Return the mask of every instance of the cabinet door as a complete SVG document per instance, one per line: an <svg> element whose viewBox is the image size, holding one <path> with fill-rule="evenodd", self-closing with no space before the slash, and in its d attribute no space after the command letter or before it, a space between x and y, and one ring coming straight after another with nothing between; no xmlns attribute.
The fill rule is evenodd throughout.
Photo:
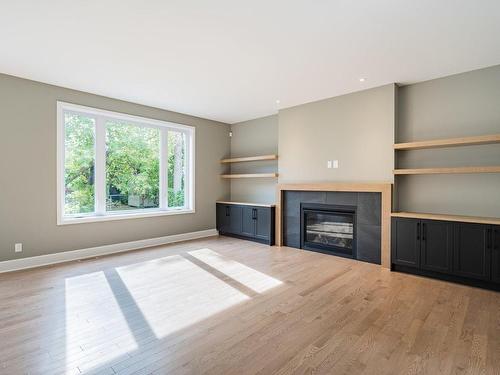
<svg viewBox="0 0 500 375"><path fill-rule="evenodd" d="M492 269L491 267L492 272L491 279L495 282L500 283L500 226L493 226L491 231L492 239Z"/></svg>
<svg viewBox="0 0 500 375"><path fill-rule="evenodd" d="M266 240L270 240L271 234L271 227L272 223L271 216L271 208L263 207L255 207L256 213L255 217L256 221L256 237L260 239Z"/></svg>
<svg viewBox="0 0 500 375"><path fill-rule="evenodd" d="M229 232L230 228L230 206L222 204L217 204L216 207L216 226L218 231L222 233L226 233Z"/></svg>
<svg viewBox="0 0 500 375"><path fill-rule="evenodd" d="M230 205L230 211L229 209L230 216L229 221L229 233L236 234L241 234L242 230L242 207L240 206Z"/></svg>
<svg viewBox="0 0 500 375"><path fill-rule="evenodd" d="M394 218L392 222L392 263L399 265L420 268L420 236L421 224L420 220L403 218Z"/></svg>
<svg viewBox="0 0 500 375"><path fill-rule="evenodd" d="M255 208L249 206L245 206L243 207L242 208L242 230L241 234L247 236L254 237L255 235Z"/></svg>
<svg viewBox="0 0 500 375"><path fill-rule="evenodd" d="M421 220L421 268L427 270L448 273L452 272L453 230L453 224L449 222L428 220Z"/></svg>
<svg viewBox="0 0 500 375"><path fill-rule="evenodd" d="M490 280L491 251L489 244L490 244L490 226L481 224L463 223L459 223L455 225L455 235L453 261L453 273L461 276L483 280Z"/></svg>

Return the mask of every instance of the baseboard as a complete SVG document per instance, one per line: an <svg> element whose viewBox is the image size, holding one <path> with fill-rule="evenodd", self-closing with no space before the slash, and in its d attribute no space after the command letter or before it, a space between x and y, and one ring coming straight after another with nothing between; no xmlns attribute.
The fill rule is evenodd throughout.
<svg viewBox="0 0 500 375"><path fill-rule="evenodd" d="M71 261L122 252L183 241L208 237L217 235L218 231L214 229L199 231L161 237L101 246L57 253L31 257L0 262L0 273L15 271Z"/></svg>

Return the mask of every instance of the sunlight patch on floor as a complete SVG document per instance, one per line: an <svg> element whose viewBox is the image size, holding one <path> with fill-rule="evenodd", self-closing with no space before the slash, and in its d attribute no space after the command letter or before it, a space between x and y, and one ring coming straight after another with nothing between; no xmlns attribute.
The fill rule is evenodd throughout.
<svg viewBox="0 0 500 375"><path fill-rule="evenodd" d="M162 338L213 315L241 302L249 299L249 297L208 272L179 255L168 257L117 268L115 268L157 338Z"/></svg>
<svg viewBox="0 0 500 375"><path fill-rule="evenodd" d="M64 353L66 360L66 374L74 374L77 367L82 371L103 365L112 360L138 348L121 309L103 271L78 276L65 279L66 352Z"/></svg>
<svg viewBox="0 0 500 375"><path fill-rule="evenodd" d="M223 256L212 250L207 248L188 252L192 256L249 288L258 293L262 293L283 284L280 280L274 278L231 259L225 256Z"/></svg>

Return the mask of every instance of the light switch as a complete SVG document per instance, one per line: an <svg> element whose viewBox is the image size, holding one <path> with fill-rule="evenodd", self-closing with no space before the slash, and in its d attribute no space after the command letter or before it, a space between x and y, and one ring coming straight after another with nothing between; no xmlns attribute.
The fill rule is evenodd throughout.
<svg viewBox="0 0 500 375"><path fill-rule="evenodd" d="M335 169L339 168L339 161L337 160L328 160L327 163L327 168L330 169L334 168Z"/></svg>

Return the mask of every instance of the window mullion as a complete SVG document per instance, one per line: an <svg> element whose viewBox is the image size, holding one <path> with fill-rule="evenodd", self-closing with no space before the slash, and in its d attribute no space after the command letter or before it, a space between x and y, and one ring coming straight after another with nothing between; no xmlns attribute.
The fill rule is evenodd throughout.
<svg viewBox="0 0 500 375"><path fill-rule="evenodd" d="M96 138L95 181L95 194L96 198L95 205L96 215L106 215L106 142L106 131L105 120L101 117L96 117Z"/></svg>
<svg viewBox="0 0 500 375"><path fill-rule="evenodd" d="M165 210L168 208L168 130L164 128L160 130L160 160L159 165L160 171L159 175L160 181L159 180L160 186L159 192L160 194L160 209Z"/></svg>
<svg viewBox="0 0 500 375"><path fill-rule="evenodd" d="M190 165L191 161L190 158L191 154L190 149L191 139L189 134L186 131L184 134L184 163L183 167L184 171L184 208L190 208L191 206L190 184L191 174L190 176L191 170Z"/></svg>
<svg viewBox="0 0 500 375"><path fill-rule="evenodd" d="M194 192L194 132L186 132L186 137L185 148L186 146L185 155L185 172L186 176L185 185L185 207L189 209L194 209L194 201L195 199Z"/></svg>

